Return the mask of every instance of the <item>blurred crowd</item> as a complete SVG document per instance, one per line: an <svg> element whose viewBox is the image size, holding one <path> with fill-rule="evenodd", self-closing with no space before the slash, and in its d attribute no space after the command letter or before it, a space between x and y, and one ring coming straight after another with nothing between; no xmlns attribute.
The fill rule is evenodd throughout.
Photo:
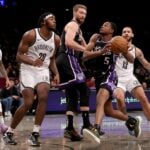
<svg viewBox="0 0 150 150"><path fill-rule="evenodd" d="M146 90L150 90L150 72L148 72L145 68L144 70L143 66L138 63L139 64L135 64L135 68L134 72L138 79L142 85L145 91Z"/></svg>
<svg viewBox="0 0 150 150"><path fill-rule="evenodd" d="M15 80L19 80L19 63L16 62L16 56L17 48L17 44L8 44L9 42L10 41L5 42L6 45L0 45L0 47L3 53L3 62L7 71L9 79L10 78L14 78ZM143 86L145 90L149 90L150 88L150 73L145 69L143 67L140 63L135 60L135 66L134 73L139 80L140 82ZM89 86L90 87L93 89L95 88L94 81L94 79L92 78L88 78L87 83ZM12 43L12 41L10 42L11 43Z"/></svg>
<svg viewBox="0 0 150 150"><path fill-rule="evenodd" d="M20 40L19 39L21 34L19 34L17 30L16 31L15 28L13 30L9 31L9 34L6 36L5 34L1 34L0 37L0 49L2 50L3 56L3 62L5 66L8 76L11 80L12 84L12 88L8 89L5 89L4 86L4 81L0 79L0 99L2 99L2 102L4 109L5 116L9 116L13 115L13 114L17 108L22 102L22 96L20 95L19 88L19 64L20 63L16 62L16 56L18 44ZM145 90L150 90L150 73L146 70L145 70L141 64L136 61L135 62L135 68L134 72L137 77L141 83ZM95 89L94 78L89 75L89 79L88 77L87 82L88 86L92 89ZM32 111L36 109L35 108L36 104L28 111L32 113ZM14 35L13 37L9 36L8 35Z"/></svg>

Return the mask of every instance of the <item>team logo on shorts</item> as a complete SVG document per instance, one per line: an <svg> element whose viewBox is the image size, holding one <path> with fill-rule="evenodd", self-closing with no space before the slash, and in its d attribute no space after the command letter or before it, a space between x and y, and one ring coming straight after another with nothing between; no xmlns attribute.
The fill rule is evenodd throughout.
<svg viewBox="0 0 150 150"><path fill-rule="evenodd" d="M49 77L47 76L43 76L43 80L45 81L49 81Z"/></svg>
<svg viewBox="0 0 150 150"><path fill-rule="evenodd" d="M138 81L136 79L134 82L133 80L133 85L139 85Z"/></svg>

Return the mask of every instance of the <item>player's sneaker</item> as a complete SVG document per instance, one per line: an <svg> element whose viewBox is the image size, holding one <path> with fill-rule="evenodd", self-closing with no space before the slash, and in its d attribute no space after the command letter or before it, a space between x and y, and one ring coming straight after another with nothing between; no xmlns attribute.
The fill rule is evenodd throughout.
<svg viewBox="0 0 150 150"><path fill-rule="evenodd" d="M83 131L83 137L88 139L95 143L100 144L100 135L98 129L94 127L90 127L92 128L84 128Z"/></svg>
<svg viewBox="0 0 150 150"><path fill-rule="evenodd" d="M12 145L16 145L17 143L13 137L15 135L11 132L6 132L5 134L4 132L3 141L6 143L4 144Z"/></svg>
<svg viewBox="0 0 150 150"><path fill-rule="evenodd" d="M69 129L67 127L64 132L64 137L67 138L68 138L72 141L81 141L83 139L73 127L73 129Z"/></svg>
<svg viewBox="0 0 150 150"><path fill-rule="evenodd" d="M129 118L127 122L126 120L126 125L129 131L129 134L133 136L138 137L141 135L141 126L142 118L139 116L138 116L134 118L132 117Z"/></svg>
<svg viewBox="0 0 150 150"><path fill-rule="evenodd" d="M82 126L81 133L83 136L83 129L88 128L86 129L90 129L94 127L91 123L89 127L86 127ZM100 136L104 135L105 134L104 130L103 132L100 128L96 130L98 130Z"/></svg>
<svg viewBox="0 0 150 150"><path fill-rule="evenodd" d="M40 135L39 134L38 132L32 132L28 140L28 143L32 146L38 146L36 147L40 146L40 143L38 139Z"/></svg>

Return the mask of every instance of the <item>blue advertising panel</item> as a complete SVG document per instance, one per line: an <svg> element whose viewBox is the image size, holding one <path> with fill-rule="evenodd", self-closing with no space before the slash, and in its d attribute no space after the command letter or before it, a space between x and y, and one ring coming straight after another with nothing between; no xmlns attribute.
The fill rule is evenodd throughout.
<svg viewBox="0 0 150 150"><path fill-rule="evenodd" d="M49 94L47 108L47 112L53 112L57 113L61 112L65 112L66 108L66 100L65 95L63 91L55 90L51 90ZM126 105L128 110L140 110L142 109L140 104L139 100L138 100L131 95L131 94L127 92L126 95L125 99ZM89 105L90 103L90 109L93 113L95 111L96 99L95 101L96 96L96 92L95 90L91 90ZM112 102L114 108L116 108L116 99L113 99ZM147 96L149 100L150 98L150 91L145 91L145 92Z"/></svg>

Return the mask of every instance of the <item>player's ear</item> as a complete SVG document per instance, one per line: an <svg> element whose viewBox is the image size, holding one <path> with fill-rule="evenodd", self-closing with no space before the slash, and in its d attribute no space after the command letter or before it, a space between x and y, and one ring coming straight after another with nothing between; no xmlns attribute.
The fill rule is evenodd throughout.
<svg viewBox="0 0 150 150"><path fill-rule="evenodd" d="M46 23L45 19L44 19L41 24L42 26L45 25L45 21Z"/></svg>
<svg viewBox="0 0 150 150"><path fill-rule="evenodd" d="M132 33L132 39L134 37L134 33Z"/></svg>

